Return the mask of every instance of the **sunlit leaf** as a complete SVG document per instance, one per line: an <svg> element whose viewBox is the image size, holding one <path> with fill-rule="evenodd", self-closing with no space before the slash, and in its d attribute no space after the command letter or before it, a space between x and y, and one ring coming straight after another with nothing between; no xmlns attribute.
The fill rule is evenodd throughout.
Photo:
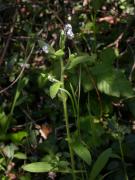
<svg viewBox="0 0 135 180"><path fill-rule="evenodd" d="M28 133L25 131L21 131L14 133L10 134L10 139L14 142L18 142L22 141L22 139L28 136Z"/></svg>
<svg viewBox="0 0 135 180"><path fill-rule="evenodd" d="M38 173L47 172L51 171L53 168L53 167L50 163L44 162L37 162L28 164L22 166L23 170L30 172Z"/></svg>
<svg viewBox="0 0 135 180"><path fill-rule="evenodd" d="M133 96L133 91L130 83L125 76L123 72L116 70L109 66L105 64L99 64L101 65L96 65L93 69L92 67L92 72L95 76L97 81L97 86L100 91L106 94L112 96L121 97L128 97L128 98Z"/></svg>
<svg viewBox="0 0 135 180"><path fill-rule="evenodd" d="M26 154L19 152L18 152L14 154L14 157L18 159L27 159L27 158Z"/></svg>
<svg viewBox="0 0 135 180"><path fill-rule="evenodd" d="M52 99L55 98L58 92L61 85L61 82L57 82L53 84L50 88L50 95Z"/></svg>

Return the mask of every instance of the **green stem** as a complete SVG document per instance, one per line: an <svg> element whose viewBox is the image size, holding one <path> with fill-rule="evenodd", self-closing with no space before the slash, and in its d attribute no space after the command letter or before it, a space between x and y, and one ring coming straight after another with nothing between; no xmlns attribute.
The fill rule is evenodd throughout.
<svg viewBox="0 0 135 180"><path fill-rule="evenodd" d="M79 136L80 134L80 101L81 87L81 65L80 68L79 76L78 89L78 95L77 108L77 125Z"/></svg>
<svg viewBox="0 0 135 180"><path fill-rule="evenodd" d="M67 107L67 100L66 93L64 92L62 92L62 97L63 105L64 115L66 127L67 136L67 140L69 148L70 156L71 160L72 174L73 180L76 180L75 169L74 154L72 147L71 140L71 138L69 126L68 114ZM61 69L61 77L62 87L64 90L64 66L63 61L64 60L60 59Z"/></svg>
<svg viewBox="0 0 135 180"><path fill-rule="evenodd" d="M124 154L123 152L121 139L119 137L119 144L121 156L121 160L122 160L123 167L125 178L125 180L128 180L128 177L125 165Z"/></svg>

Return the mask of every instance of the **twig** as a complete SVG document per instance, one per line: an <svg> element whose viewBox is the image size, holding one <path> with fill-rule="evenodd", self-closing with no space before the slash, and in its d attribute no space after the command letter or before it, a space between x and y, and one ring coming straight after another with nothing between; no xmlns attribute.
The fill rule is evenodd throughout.
<svg viewBox="0 0 135 180"><path fill-rule="evenodd" d="M10 88L19 80L23 73L25 69L26 65L30 58L33 52L35 45L36 44L34 44L25 62L22 68L20 73L14 81L8 86L2 90L1 89L0 94L6 91Z"/></svg>
<svg viewBox="0 0 135 180"><path fill-rule="evenodd" d="M133 48L132 49L131 45L128 44L128 45L131 50L131 52L133 56L133 61L134 61L129 75L129 80L131 83L132 79L132 75L135 69L135 54Z"/></svg>
<svg viewBox="0 0 135 180"><path fill-rule="evenodd" d="M124 34L125 33L121 33L115 41L107 46L108 47L116 46L114 47L118 48L119 47L119 43L121 40Z"/></svg>

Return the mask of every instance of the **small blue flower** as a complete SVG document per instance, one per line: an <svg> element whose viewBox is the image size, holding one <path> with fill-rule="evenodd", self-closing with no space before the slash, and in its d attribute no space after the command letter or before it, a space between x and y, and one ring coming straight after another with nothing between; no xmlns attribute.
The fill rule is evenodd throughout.
<svg viewBox="0 0 135 180"><path fill-rule="evenodd" d="M47 54L49 53L49 47L46 43L42 48L43 52Z"/></svg>
<svg viewBox="0 0 135 180"><path fill-rule="evenodd" d="M74 38L74 34L72 30L72 25L70 24L66 24L64 28L64 32L68 39L73 39Z"/></svg>

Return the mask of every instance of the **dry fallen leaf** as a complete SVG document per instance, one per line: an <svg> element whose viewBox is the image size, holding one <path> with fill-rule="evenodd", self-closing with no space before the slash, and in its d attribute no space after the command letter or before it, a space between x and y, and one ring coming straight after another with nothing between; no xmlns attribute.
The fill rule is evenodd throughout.
<svg viewBox="0 0 135 180"><path fill-rule="evenodd" d="M38 129L40 134L42 138L46 140L48 137L52 132L52 127L48 124L46 124L38 125L36 123L35 128Z"/></svg>
<svg viewBox="0 0 135 180"><path fill-rule="evenodd" d="M106 17L102 17L98 19L98 22L106 22L110 24L117 24L118 21L119 23L119 18L118 18L111 16L104 16Z"/></svg>

